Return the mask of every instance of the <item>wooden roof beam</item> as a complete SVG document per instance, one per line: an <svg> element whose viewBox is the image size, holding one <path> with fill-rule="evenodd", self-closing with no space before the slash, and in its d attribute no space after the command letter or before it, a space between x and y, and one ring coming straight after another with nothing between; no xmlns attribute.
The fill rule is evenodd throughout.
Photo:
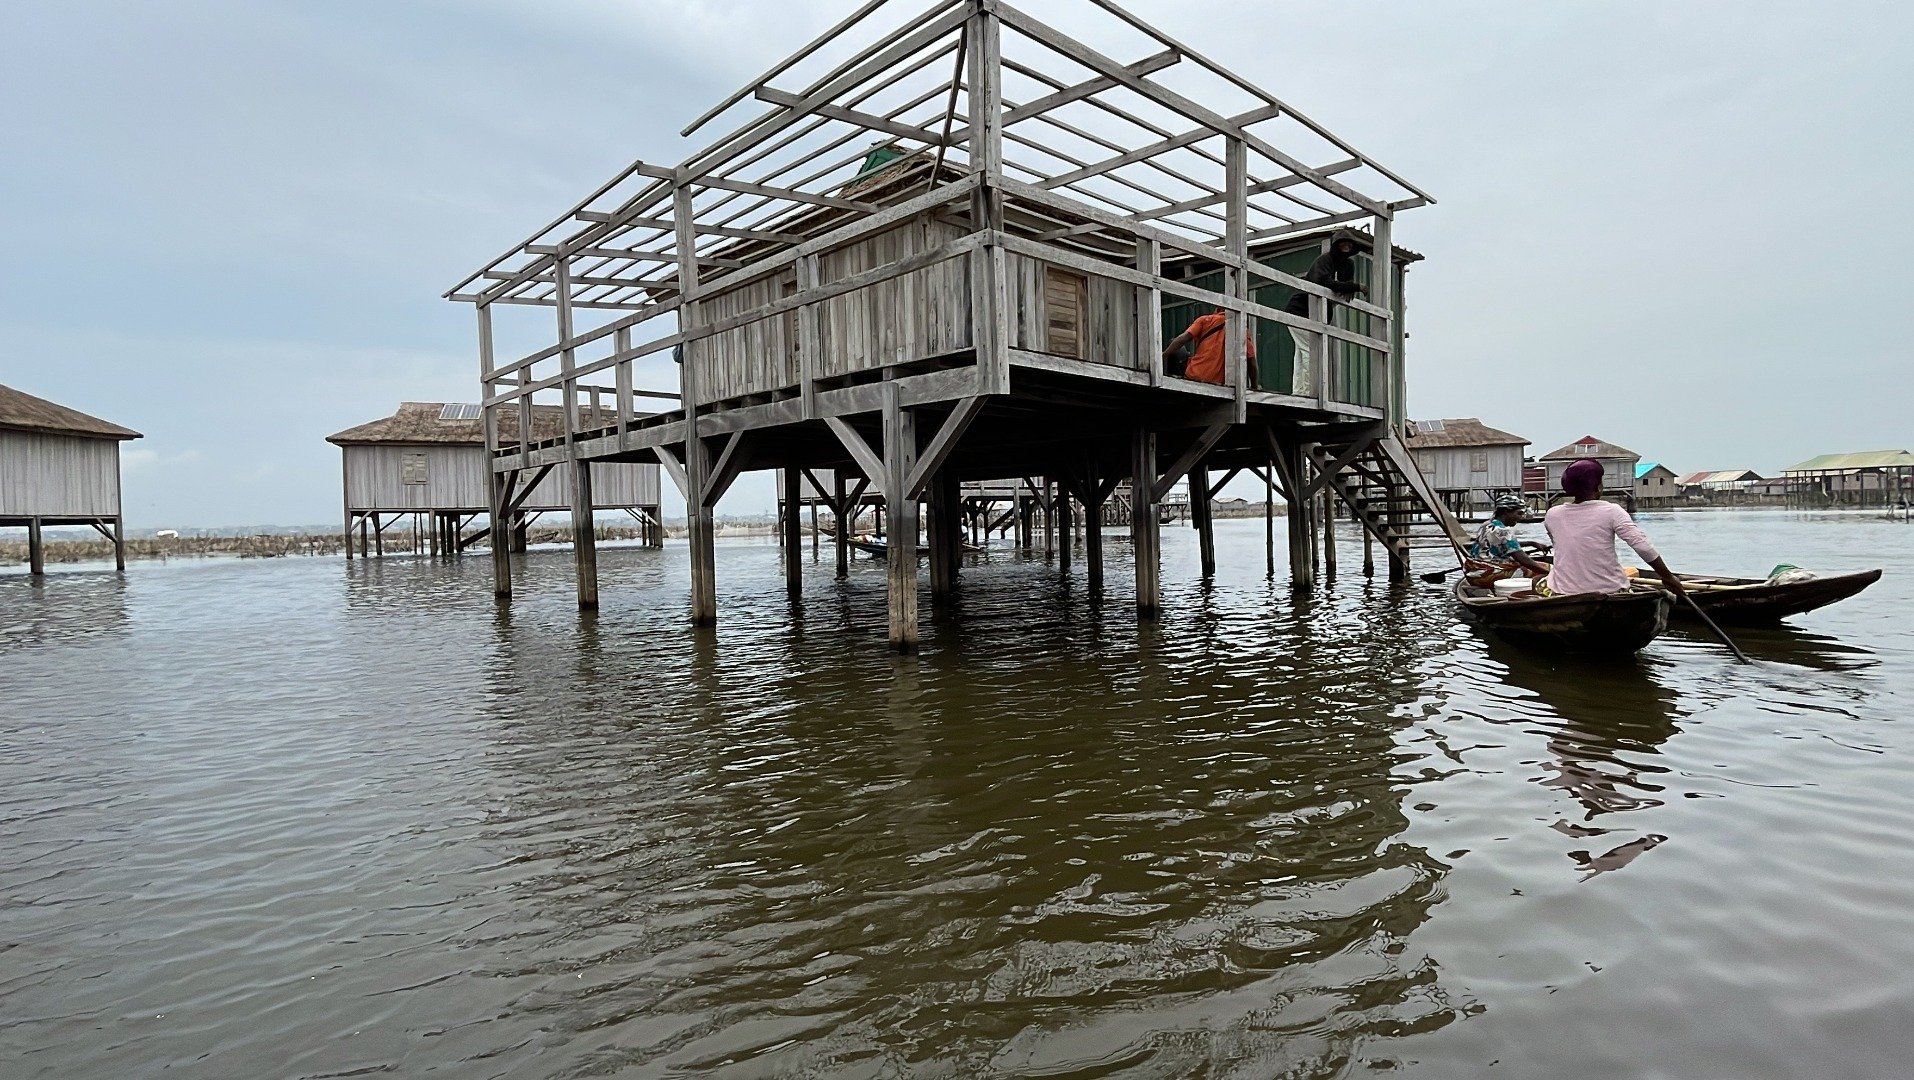
<svg viewBox="0 0 1914 1080"><path fill-rule="evenodd" d="M694 222L695 231L701 234L738 239L756 240L775 243L798 243L806 238L795 234L750 229L739 229ZM585 221L651 229L675 228L671 219L638 217L620 220L618 214L584 211L575 216Z"/></svg>
<svg viewBox="0 0 1914 1080"><path fill-rule="evenodd" d="M850 124L873 131L932 145L939 145L944 142L938 132L893 121L884 117L834 105L816 107L812 112L817 116ZM757 99L766 103L788 107L798 107L804 100L796 94L767 87L755 91Z"/></svg>
<svg viewBox="0 0 1914 1080"><path fill-rule="evenodd" d="M1163 107L1241 141L1248 148L1346 202L1382 216L1389 215L1387 204L1341 184L1271 145L1242 126L1196 102L1147 79L1128 75L1116 61L1075 40L1060 33L1011 5L999 3L997 16L1006 24L1036 41L1090 69L1115 78L1127 88Z"/></svg>
<svg viewBox="0 0 1914 1080"><path fill-rule="evenodd" d="M1159 43L1183 53L1200 65L1246 92L1280 109L1288 116L1406 190L1425 201L1419 205L1434 204L1434 198L1385 167L1369 158L1319 123L1296 110L1284 101L1220 64L1197 52L1131 13L1112 0L1089 0L1094 4Z"/></svg>
<svg viewBox="0 0 1914 1080"><path fill-rule="evenodd" d="M944 12L940 17L911 24L916 30L900 37L896 33L885 37L888 47L861 51L862 62L840 65L840 73L805 93L797 105L780 107L687 161L682 174L683 180L696 181L715 172L741 154L826 105L834 104L837 97L876 77L890 73L944 36L959 30L968 17L968 10L949 10L955 3L967 8L965 0L956 0L931 10ZM909 65L911 70L922 70L923 60Z"/></svg>
<svg viewBox="0 0 1914 1080"><path fill-rule="evenodd" d="M888 0L870 0L864 5L787 57L698 117L680 132L681 137L688 137L708 122L749 96L756 90L807 58L840 35L849 30L885 4Z"/></svg>
<svg viewBox="0 0 1914 1080"><path fill-rule="evenodd" d="M1139 220L1152 220L1214 205L1225 200L1227 196L1220 192L1212 196L1173 204L1139 215ZM1294 175L1276 180L1250 184L1246 191L1249 197L1274 192L1289 187L1310 182L1306 178ZM1361 167L1362 161L1352 158L1319 167L1317 171L1325 175L1332 175ZM1296 220L1279 214L1263 210L1286 221Z"/></svg>
<svg viewBox="0 0 1914 1080"><path fill-rule="evenodd" d="M1220 137L1220 133L1206 128L1198 128L1133 150L1054 178L1041 185L1047 188L1063 187L1177 149L1212 138ZM1272 106L1266 106L1232 118L1233 122L1246 125L1271 119L1280 114L1280 110ZM1219 191L1218 202L1225 196Z"/></svg>

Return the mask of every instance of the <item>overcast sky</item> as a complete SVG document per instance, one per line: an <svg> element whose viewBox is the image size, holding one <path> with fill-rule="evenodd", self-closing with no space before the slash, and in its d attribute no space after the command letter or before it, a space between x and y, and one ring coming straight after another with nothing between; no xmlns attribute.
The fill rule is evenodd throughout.
<svg viewBox="0 0 1914 1080"><path fill-rule="evenodd" d="M693 116L855 4L798 0L308 0L11 0L0 15L0 275L0 381L144 431L126 457L127 515L132 526L323 523L339 516L339 459L326 434L390 413L398 401L477 398L471 309L438 298L451 283L563 209L632 158L676 162L689 150L675 133ZM1412 416L1474 416L1532 439L1537 454L1592 432L1676 469L1776 469L1821 452L1912 447L1910 349L1898 318L1907 303L1914 163L1914 9L1891 3L1333 3L1134 0L1135 9L1300 107L1441 200L1399 218L1396 242L1425 254L1406 285ZM746 479L720 509L745 514L770 507L769 481Z"/></svg>

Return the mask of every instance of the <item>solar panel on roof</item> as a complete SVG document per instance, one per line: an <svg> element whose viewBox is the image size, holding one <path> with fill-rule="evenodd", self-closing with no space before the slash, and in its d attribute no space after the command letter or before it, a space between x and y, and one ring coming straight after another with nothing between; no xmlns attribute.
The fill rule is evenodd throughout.
<svg viewBox="0 0 1914 1080"><path fill-rule="evenodd" d="M1425 435L1443 432L1445 429L1444 420L1423 420L1415 421L1416 433Z"/></svg>
<svg viewBox="0 0 1914 1080"><path fill-rule="evenodd" d="M481 406L474 404L444 404L439 417L440 421L467 421L480 419L482 414Z"/></svg>

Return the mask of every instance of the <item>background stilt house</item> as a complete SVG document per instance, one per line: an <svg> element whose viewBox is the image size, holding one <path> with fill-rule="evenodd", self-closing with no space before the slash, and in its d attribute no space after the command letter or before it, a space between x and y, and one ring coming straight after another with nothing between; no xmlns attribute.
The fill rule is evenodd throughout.
<svg viewBox="0 0 1914 1080"><path fill-rule="evenodd" d="M1636 467L1640 460L1640 454L1590 435L1541 456L1540 462L1546 469L1546 489L1551 497L1562 495L1562 476L1568 466L1579 460L1595 460L1603 465L1603 489L1610 497L1618 497L1632 504L1636 487Z"/></svg>
<svg viewBox="0 0 1914 1080"><path fill-rule="evenodd" d="M44 527L74 525L91 527L113 542L117 568L125 568L125 543L121 486L120 443L142 437L138 432L0 384L0 525L27 528L30 574L45 573Z"/></svg>
<svg viewBox="0 0 1914 1080"><path fill-rule="evenodd" d="M490 535L488 528L469 529L474 520L487 513L490 486L480 408L476 405L406 402L393 415L334 434L326 440L341 447L347 556L383 553L385 531L396 522L407 522L414 530L412 541L434 554L455 554ZM607 463L593 468L593 511L623 511L640 523L648 541L663 544L662 519L659 512L660 478L657 464ZM571 512L573 505L569 474L544 469L515 490L507 513L509 544L522 551L528 524L546 512ZM541 407L534 415L534 434L550 435L565 430L559 409ZM516 415L505 418L507 444L517 443Z"/></svg>
<svg viewBox="0 0 1914 1080"><path fill-rule="evenodd" d="M1501 494L1524 494L1524 458L1528 440L1487 425L1472 417L1414 421L1405 441L1429 484L1456 512L1485 512Z"/></svg>
<svg viewBox="0 0 1914 1080"><path fill-rule="evenodd" d="M1296 275L1335 227L1364 226L1364 248L1391 252L1395 216L1431 201L1422 191L1284 101L1109 2L1054 3L1043 14L1093 21L1095 47L1006 2L936 0L920 10L870 3L689 125L687 136L720 116L744 118L672 167L640 160L446 294L475 305L495 515L519 473L603 461L659 461L687 497L694 625L715 623L714 506L742 471L778 468L795 505L805 468L853 471L886 491L891 644L906 651L917 643L918 538L928 547L933 601L956 589L963 484L1029 478L1067 491L1094 516L1129 482L1138 615L1156 617L1158 525L1167 494L1187 477L1205 496L1191 502L1208 574L1216 561L1207 525L1209 497L1228 477L1246 471L1282 487L1290 512L1292 579L1310 587L1327 504L1340 501L1386 549L1391 576L1407 574L1408 526L1420 514L1456 532L1397 435L1406 407L1398 262L1369 272L1368 293L1345 303ZM1162 370L1166 309L1183 302L1228 311L1223 385L1189 382ZM1268 322L1314 338L1312 378L1250 382L1245 354ZM518 445L501 444L502 416L559 403L568 429ZM542 323L549 344L516 356L499 355L500 320ZM1102 585L1099 530L1086 530L1083 566L1094 589ZM594 566L580 548L578 602L597 604ZM1290 315L1271 284L1309 295L1309 313ZM612 415L590 422L577 403L608 395ZM670 398L663 413L639 415L635 397ZM494 591L511 594L511 565L497 562Z"/></svg>

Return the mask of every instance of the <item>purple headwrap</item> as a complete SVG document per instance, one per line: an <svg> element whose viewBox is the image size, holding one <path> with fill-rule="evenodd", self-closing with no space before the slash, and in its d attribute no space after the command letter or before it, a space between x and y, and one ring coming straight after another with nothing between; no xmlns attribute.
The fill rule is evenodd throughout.
<svg viewBox="0 0 1914 1080"><path fill-rule="evenodd" d="M1585 459L1572 462L1562 473L1562 486L1565 493L1579 499L1591 499L1600 496L1604 474L1603 464L1594 460Z"/></svg>

